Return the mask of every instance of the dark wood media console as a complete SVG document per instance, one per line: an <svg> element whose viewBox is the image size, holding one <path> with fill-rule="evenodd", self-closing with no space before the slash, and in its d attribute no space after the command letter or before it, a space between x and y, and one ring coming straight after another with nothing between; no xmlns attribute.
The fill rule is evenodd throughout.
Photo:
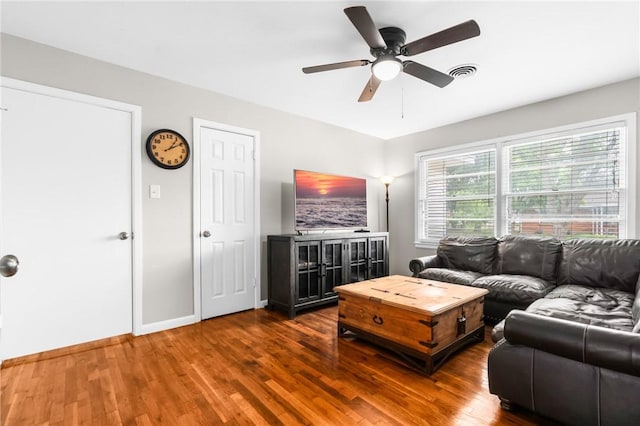
<svg viewBox="0 0 640 426"><path fill-rule="evenodd" d="M337 303L338 297L333 288L340 285L362 281L378 277L387 276L389 272L388 232L369 232L363 233L352 232L348 233L335 233L295 235L271 235L267 237L268 285L268 308L284 310L292 320L298 311L331 303Z"/></svg>

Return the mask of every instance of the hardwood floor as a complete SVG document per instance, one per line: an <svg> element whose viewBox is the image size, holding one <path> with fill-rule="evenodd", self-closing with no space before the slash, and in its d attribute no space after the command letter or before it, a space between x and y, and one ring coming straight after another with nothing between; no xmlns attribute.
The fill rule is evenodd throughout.
<svg viewBox="0 0 640 426"><path fill-rule="evenodd" d="M3 425L76 424L101 425L214 425L277 424L360 425L531 425L552 423L527 413L509 413L500 409L497 398L487 391L486 358L491 345L488 333L485 342L467 347L451 358L429 378L398 364L396 358L377 347L357 339L337 337L337 306L300 314L295 320L288 320L284 314L261 309L220 317L189 326L139 337L112 339L102 346L90 345L43 354L4 366L1 371L1 420Z"/></svg>

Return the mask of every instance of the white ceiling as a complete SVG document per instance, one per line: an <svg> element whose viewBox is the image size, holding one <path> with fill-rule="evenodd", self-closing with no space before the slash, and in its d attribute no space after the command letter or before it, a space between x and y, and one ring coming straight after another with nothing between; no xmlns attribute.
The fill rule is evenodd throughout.
<svg viewBox="0 0 640 426"><path fill-rule="evenodd" d="M623 80L640 76L640 9L637 1L611 2L430 1L248 2L181 1L177 2L2 2L1 31L98 59L386 139L423 130ZM470 78L458 79L441 89L406 74L382 84L371 103L356 102L370 75L369 66L305 75L301 67L358 59L372 59L366 44L342 11L346 6L365 5L378 27L397 26L406 31L408 42L474 18L481 28L481 36L414 56L410 59L444 72L455 66L470 63L478 65L478 72Z"/></svg>

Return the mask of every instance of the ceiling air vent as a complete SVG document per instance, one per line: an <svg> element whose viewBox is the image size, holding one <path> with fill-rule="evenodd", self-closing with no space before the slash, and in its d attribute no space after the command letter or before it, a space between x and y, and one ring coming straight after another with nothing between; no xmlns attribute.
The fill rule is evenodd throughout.
<svg viewBox="0 0 640 426"><path fill-rule="evenodd" d="M469 77L473 75L477 72L477 66L472 64L466 64L464 65L460 65L453 68L448 71L448 74L452 77L456 78L456 79Z"/></svg>

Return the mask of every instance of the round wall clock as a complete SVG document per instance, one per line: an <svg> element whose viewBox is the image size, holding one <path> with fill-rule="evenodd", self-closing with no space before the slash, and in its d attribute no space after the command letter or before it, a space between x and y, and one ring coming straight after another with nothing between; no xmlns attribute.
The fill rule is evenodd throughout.
<svg viewBox="0 0 640 426"><path fill-rule="evenodd" d="M152 162L160 167L167 169L177 169L185 165L189 159L190 155L190 148L185 138L177 132L169 129L161 129L155 131L148 136L146 143L146 151Z"/></svg>

